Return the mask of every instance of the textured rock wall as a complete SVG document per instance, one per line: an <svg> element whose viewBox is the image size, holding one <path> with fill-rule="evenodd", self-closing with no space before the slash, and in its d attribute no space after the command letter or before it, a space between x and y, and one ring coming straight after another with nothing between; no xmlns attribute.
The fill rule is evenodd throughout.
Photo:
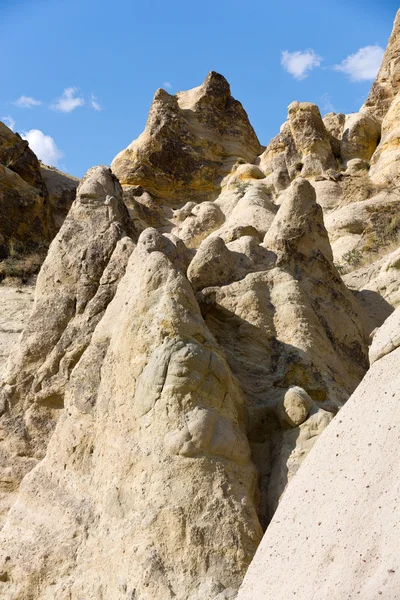
<svg viewBox="0 0 400 600"><path fill-rule="evenodd" d="M399 400L399 380L398 365L400 354L399 310L396 310L375 335L370 353L372 365L365 378L337 417L319 439L295 479L291 484L266 533L247 574L237 600L258 600L264 598L331 598L335 600L360 597L369 600L380 598L395 599L398 595L400 570L398 548L399 526L398 518L399 478L398 452L399 428L398 410ZM291 566L282 574L282 564Z"/></svg>
<svg viewBox="0 0 400 600"><path fill-rule="evenodd" d="M312 447L339 410L339 415L322 439L332 439L327 464L307 478L319 510L331 516L322 484L341 459L331 461L339 444L329 432L341 427L342 408L368 369L368 335L390 312L397 296L397 253L367 271L345 276L353 291L348 290L333 262L365 244L367 232L387 224L398 204L394 183L375 179L397 160L391 145L397 130L396 99L383 119L372 110L346 115L331 113L323 118L315 104L294 102L288 108L288 120L266 148L261 147L241 104L231 96L227 80L212 71L202 86L172 97L161 89L156 93L144 133L113 160L112 169L94 167L78 186L77 198L52 245L38 279L33 312L9 364L1 388L0 450L2 530L0 564L0 590L6 599L59 599L233 600L266 526L281 550L275 556L287 559L286 548L302 553L291 533L292 514L314 519L314 507L307 512L308 490L298 500L300 509L285 514L282 541L276 523L293 489L306 467L284 491L311 450L309 464L319 465L321 442ZM51 199L61 221L65 210L64 193L73 192L74 183L59 176ZM258 578L255 594L264 594L265 579L257 576L265 558L262 549L247 582ZM272 594L286 599L303 579L299 562L297 577ZM340 589L334 575L326 589L338 594L357 582L349 575ZM312 595L323 567L316 561L315 573L301 589ZM266 578L268 585L279 585L277 561ZM397 35L393 35L386 56L396 54ZM385 360L379 348L372 360ZM328 497L341 498L339 488Z"/></svg>

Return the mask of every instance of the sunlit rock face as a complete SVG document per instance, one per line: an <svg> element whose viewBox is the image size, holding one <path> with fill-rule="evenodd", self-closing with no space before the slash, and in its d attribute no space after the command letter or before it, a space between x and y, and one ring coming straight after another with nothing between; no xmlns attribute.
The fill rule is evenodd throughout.
<svg viewBox="0 0 400 600"><path fill-rule="evenodd" d="M103 166L91 168L78 187L76 199L52 244L38 279L33 311L16 350L11 355L1 388L0 485L2 528L0 550L0 591L7 600L93 599L170 600L234 600L266 529L267 533L241 591L243 599L288 598L301 586L304 599L322 587L323 565L336 511L329 509L333 498L347 530L354 526L358 540L356 504L363 478L358 473L353 491L342 475L366 449L363 414L373 415L379 367L397 353L396 320L378 332L371 355L371 393L358 386L367 371L369 334L389 315L398 301L397 248L381 258L398 202L395 187L397 98L382 116L371 106L351 115L331 113L323 117L315 104L293 101L278 135L262 148L241 104L231 96L229 85L221 75L211 72L200 87L172 96L160 89L155 95L144 133L114 159L111 170ZM329 570L328 594L338 598L354 585L370 599L377 597L381 571L372 595L351 572L354 565L344 552L338 563L346 576L341 585L333 569ZM377 261L345 275L349 290L341 276L358 252ZM304 565L300 558L308 530L319 551ZM62 179L54 204L62 211L72 183ZM378 446L378 424L385 422L386 408L380 417L366 421ZM295 563L290 581L280 566L289 560ZM315 514L320 515L320 530L312 530ZM344 517L347 495L353 518ZM372 465L378 496L383 489ZM397 38L393 33L386 56L392 52ZM369 522L373 511L364 492ZM277 554L267 554L269 539ZM393 372L385 371L389 387Z"/></svg>

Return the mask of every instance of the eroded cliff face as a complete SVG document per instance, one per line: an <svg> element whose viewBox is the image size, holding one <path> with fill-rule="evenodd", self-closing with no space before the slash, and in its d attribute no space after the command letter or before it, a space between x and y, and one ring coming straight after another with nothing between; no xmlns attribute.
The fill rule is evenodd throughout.
<svg viewBox="0 0 400 600"><path fill-rule="evenodd" d="M25 254L41 246L49 243L60 227L73 201L78 183L77 179L40 164L36 156L29 147L28 142L9 129L4 123L0 122L0 208L1 214L0 237L0 260L10 255Z"/></svg>
<svg viewBox="0 0 400 600"><path fill-rule="evenodd" d="M322 115L314 104L294 102L288 108L288 120L266 148L261 147L242 106L233 97L223 76L211 72L201 87L172 96L161 89L156 93L144 133L113 160L112 168L93 167L80 184L75 202L54 241L38 278L33 311L18 348L11 355L2 386L0 453L2 469L1 503L3 523L0 562L0 588L6 599L46 599L225 600L234 598L248 566L288 484L318 438L357 387L368 368L368 335L393 309L397 295L397 257L390 258L392 292L380 294L386 282L362 294L367 275L350 274L353 292L343 283L341 256L365 243L365 231L388 221L397 207L396 182L379 183L380 164L393 164L388 151L391 133L397 126L396 98L383 119L371 109L350 115ZM394 55L399 39L393 35L386 56Z"/></svg>

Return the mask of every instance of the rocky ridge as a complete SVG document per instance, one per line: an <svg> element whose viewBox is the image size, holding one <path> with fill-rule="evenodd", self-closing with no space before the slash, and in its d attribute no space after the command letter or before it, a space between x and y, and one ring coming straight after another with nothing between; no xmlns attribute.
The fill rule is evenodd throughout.
<svg viewBox="0 0 400 600"><path fill-rule="evenodd" d="M329 457L336 446L333 431L345 432L354 400L342 408L352 393L363 395L361 381L367 371L369 334L393 311L398 295L396 251L361 271L341 277L343 256L364 247L366 236L388 226L396 212L398 199L390 146L398 124L395 92L398 18L378 78L386 93L375 93L358 114L324 116L314 104L293 102L280 132L265 149L260 145L241 104L232 97L226 79L212 71L200 87L172 96L162 90L156 92L144 133L114 159L111 168L94 166L80 183L75 201L53 242L38 278L33 311L16 350L11 354L1 389L0 443L2 540L0 548L0 588L6 599L130 599L223 600L234 598L264 531L268 532L240 594L262 594L276 580L259 578L257 569L264 569L266 540L279 536L279 520L300 497L303 508L309 497L291 492L305 480L306 466L282 494L319 437L340 409L340 415L318 441L306 465L320 464L321 445ZM306 484L315 487L315 501L325 510L319 494L327 475L313 467ZM387 236L365 251L368 256L384 251ZM287 547L296 543L286 515ZM69 200L59 197L60 223ZM371 358L379 365L383 354L372 350ZM390 63L391 90L383 74ZM395 243L397 231L394 223L391 240ZM375 386L374 365L369 376ZM374 345L385 335L377 332Z"/></svg>

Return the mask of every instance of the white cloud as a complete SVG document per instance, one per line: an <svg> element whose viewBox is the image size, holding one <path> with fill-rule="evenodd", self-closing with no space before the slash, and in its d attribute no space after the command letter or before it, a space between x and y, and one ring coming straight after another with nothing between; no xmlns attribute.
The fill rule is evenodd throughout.
<svg viewBox="0 0 400 600"><path fill-rule="evenodd" d="M78 89L73 87L64 89L62 96L58 98L56 103L50 106L51 109L63 112L68 113L72 111L77 107L84 106L85 102L83 98L77 96Z"/></svg>
<svg viewBox="0 0 400 600"><path fill-rule="evenodd" d="M96 111L100 111L102 110L102 106L98 103L97 98L93 95L95 94L91 94L91 98L90 103L92 108Z"/></svg>
<svg viewBox="0 0 400 600"><path fill-rule="evenodd" d="M320 66L322 58L317 55L314 50L309 49L305 51L297 51L293 52L283 51L281 55L281 64L285 70L295 78L299 80L306 78L312 69Z"/></svg>
<svg viewBox="0 0 400 600"><path fill-rule="evenodd" d="M367 81L374 80L379 70L384 54L384 49L377 45L362 47L354 54L350 55L339 64L334 66L335 70L343 72L350 80L355 82L362 81Z"/></svg>
<svg viewBox="0 0 400 600"><path fill-rule="evenodd" d="M166 81L163 84L166 89L170 89L172 88L172 84L170 82Z"/></svg>
<svg viewBox="0 0 400 600"><path fill-rule="evenodd" d="M2 121L13 131L15 131L16 121L9 115L7 116L2 117Z"/></svg>
<svg viewBox="0 0 400 600"><path fill-rule="evenodd" d="M57 166L57 162L65 155L57 146L54 140L51 136L46 135L41 131L37 129L32 129L31 131L21 133L21 137L29 142L29 146L41 161L50 166Z"/></svg>
<svg viewBox="0 0 400 600"><path fill-rule="evenodd" d="M21 108L30 108L41 105L43 103L39 100L37 100L32 97L22 96L12 103L15 105Z"/></svg>

